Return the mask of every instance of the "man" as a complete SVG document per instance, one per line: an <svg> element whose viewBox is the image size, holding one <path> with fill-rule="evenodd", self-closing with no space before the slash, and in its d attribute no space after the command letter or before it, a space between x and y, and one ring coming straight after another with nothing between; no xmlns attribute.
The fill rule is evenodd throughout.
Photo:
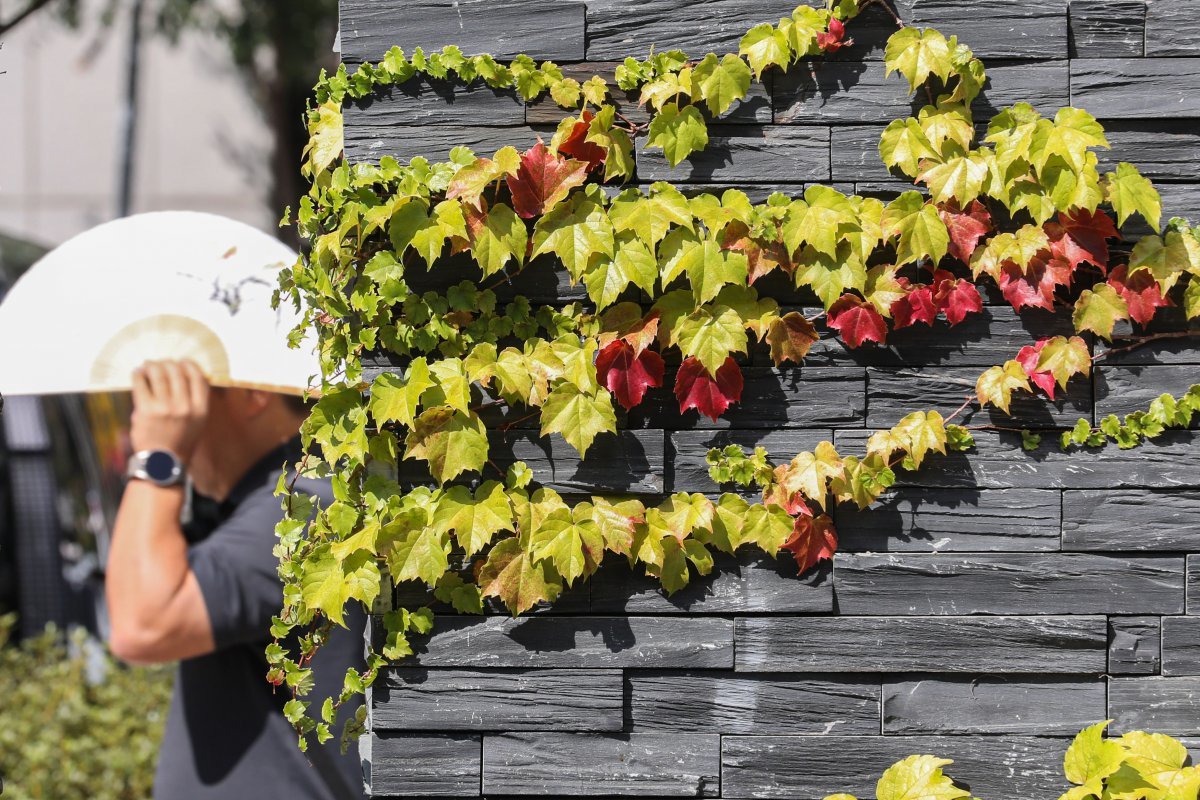
<svg viewBox="0 0 1200 800"><path fill-rule="evenodd" d="M307 760L281 710L289 694L265 681L270 620L282 607L282 591L273 554L275 524L282 516L280 500L272 495L283 464L294 464L300 455L298 430L306 412L298 398L243 388L212 388L194 362L148 362L134 372L131 477L119 507L107 567L106 592L111 623L111 646L116 656L134 663L180 662L156 774L155 800L260 800L277 797L328 800L363 797L357 754L337 755L336 737L323 747L311 741ZM337 691L347 667L362 665L364 616L356 615L347 631L339 630L316 659L316 699ZM197 519L199 540L190 544L181 524L187 477L196 490L198 519L208 497L209 520ZM331 501L329 484L302 479L296 488Z"/></svg>

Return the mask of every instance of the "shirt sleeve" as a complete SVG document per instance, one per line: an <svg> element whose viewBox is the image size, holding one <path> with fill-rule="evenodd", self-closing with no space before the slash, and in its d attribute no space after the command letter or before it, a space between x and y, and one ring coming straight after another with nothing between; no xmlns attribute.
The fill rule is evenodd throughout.
<svg viewBox="0 0 1200 800"><path fill-rule="evenodd" d="M221 524L205 539L189 548L189 563L200 587L208 613L216 646L222 648L242 643L260 642L269 638L270 619L281 611L282 603L282 584L277 573L277 560L272 551L276 542L275 527L283 515L279 500L266 490L259 490L247 497L230 517Z"/></svg>

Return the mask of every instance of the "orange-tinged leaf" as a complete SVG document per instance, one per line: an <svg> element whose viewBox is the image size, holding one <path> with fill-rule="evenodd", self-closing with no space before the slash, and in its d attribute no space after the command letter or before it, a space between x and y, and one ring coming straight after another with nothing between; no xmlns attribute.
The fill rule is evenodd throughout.
<svg viewBox="0 0 1200 800"><path fill-rule="evenodd" d="M552 563L548 560L535 563L531 553L522 543L520 537L507 537L494 546L479 571L477 581L484 597L494 596L501 600L511 613L515 616L528 610L540 602L552 602L563 589L562 580Z"/></svg>
<svg viewBox="0 0 1200 800"><path fill-rule="evenodd" d="M527 219L540 216L566 197L571 189L583 184L588 170L587 162L559 157L539 141L533 148L521 154L520 165L515 175L506 175L506 181L512 195L514 207L520 217Z"/></svg>

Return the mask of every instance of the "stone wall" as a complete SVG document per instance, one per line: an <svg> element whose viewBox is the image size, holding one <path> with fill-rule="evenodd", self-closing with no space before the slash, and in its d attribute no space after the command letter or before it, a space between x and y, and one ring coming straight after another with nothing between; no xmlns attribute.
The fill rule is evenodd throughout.
<svg viewBox="0 0 1200 800"><path fill-rule="evenodd" d="M1144 729L1200 738L1200 615L1200 568L1200 436L1176 431L1136 450L1062 454L1050 434L1037 452L1023 452L1016 436L981 430L972 453L932 459L875 510L836 512L842 547L834 562L798 579L788 560L730 559L670 600L616 561L552 607L523 618L438 616L435 633L408 663L382 677L371 696L370 785L376 796L638 795L816 800L836 790L872 797L877 773L903 755L924 751L956 759L951 772L986 800L1049 800L1062 792L1061 762L1068 738L1086 724L1114 717L1116 730ZM823 339L802 369L774 369L760 353L748 361L745 401L716 424L677 412L665 389L622 421L622 434L598 438L584 463L557 437L543 442L532 429L494 435L494 460L526 460L540 483L574 495L597 489L657 494L678 490L715 492L703 460L709 446L737 442L788 456L830 437L846 453L860 450L867 434L912 410L957 408L982 369L1004 361L1033 338L1069 331L1070 321L1038 311L1018 315L994 298L984 313L951 330L918 326L893 335L890 346L852 350ZM1048 113L1069 103L1090 109L1104 122L1114 147L1101 162L1133 161L1160 184L1167 213L1200 220L1200 20L1184 0L900 0L902 17L958 36L986 60L992 82L977 106L979 119L1022 99ZM776 189L797 194L808 181L888 198L904 186L881 167L875 145L884 124L911 111L901 79L884 79L881 45L894 27L874 8L848 28L857 44L811 70L806 64L754 91L711 128L714 145L673 171L657 153L636 153L639 181L666 179L700 188L737 186L758 200ZM378 58L393 44L551 58L573 73L607 72L622 57L679 46L694 54L734 51L745 28L789 14L794 0L458 0L342 0L341 43L347 63ZM457 143L483 152L548 138L560 114L545 103L524 104L512 94L415 82L347 110L346 148L353 159L443 157ZM1129 410L1200 380L1200 353L1176 342L1107 360L1090 381L1077 379L1059 402L1024 401L1013 407L1018 423L1039 430ZM550 303L582 296L553 275L529 274L511 290ZM451 263L436 275L442 283L467 277ZM783 303L812 302L782 291Z"/></svg>

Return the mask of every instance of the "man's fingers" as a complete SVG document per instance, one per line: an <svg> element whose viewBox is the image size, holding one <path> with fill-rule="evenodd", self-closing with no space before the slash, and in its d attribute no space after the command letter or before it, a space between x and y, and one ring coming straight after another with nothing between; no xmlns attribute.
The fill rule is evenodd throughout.
<svg viewBox="0 0 1200 800"><path fill-rule="evenodd" d="M188 389L193 410L197 415L202 416L207 414L209 391L209 383L202 370L194 361L187 359L180 363L187 379Z"/></svg>
<svg viewBox="0 0 1200 800"><path fill-rule="evenodd" d="M148 361L142 366L149 387L150 401L164 404L169 400L170 390L162 363L157 361Z"/></svg>
<svg viewBox="0 0 1200 800"><path fill-rule="evenodd" d="M181 363L177 361L165 361L160 363L165 379L166 390L168 394L165 398L171 411L176 414L185 415L190 413L191 403L191 395L188 383L189 379Z"/></svg>
<svg viewBox="0 0 1200 800"><path fill-rule="evenodd" d="M142 365L134 370L132 377L132 388L133 402L135 407L147 405L150 401L152 396L152 391L146 369L146 365Z"/></svg>

